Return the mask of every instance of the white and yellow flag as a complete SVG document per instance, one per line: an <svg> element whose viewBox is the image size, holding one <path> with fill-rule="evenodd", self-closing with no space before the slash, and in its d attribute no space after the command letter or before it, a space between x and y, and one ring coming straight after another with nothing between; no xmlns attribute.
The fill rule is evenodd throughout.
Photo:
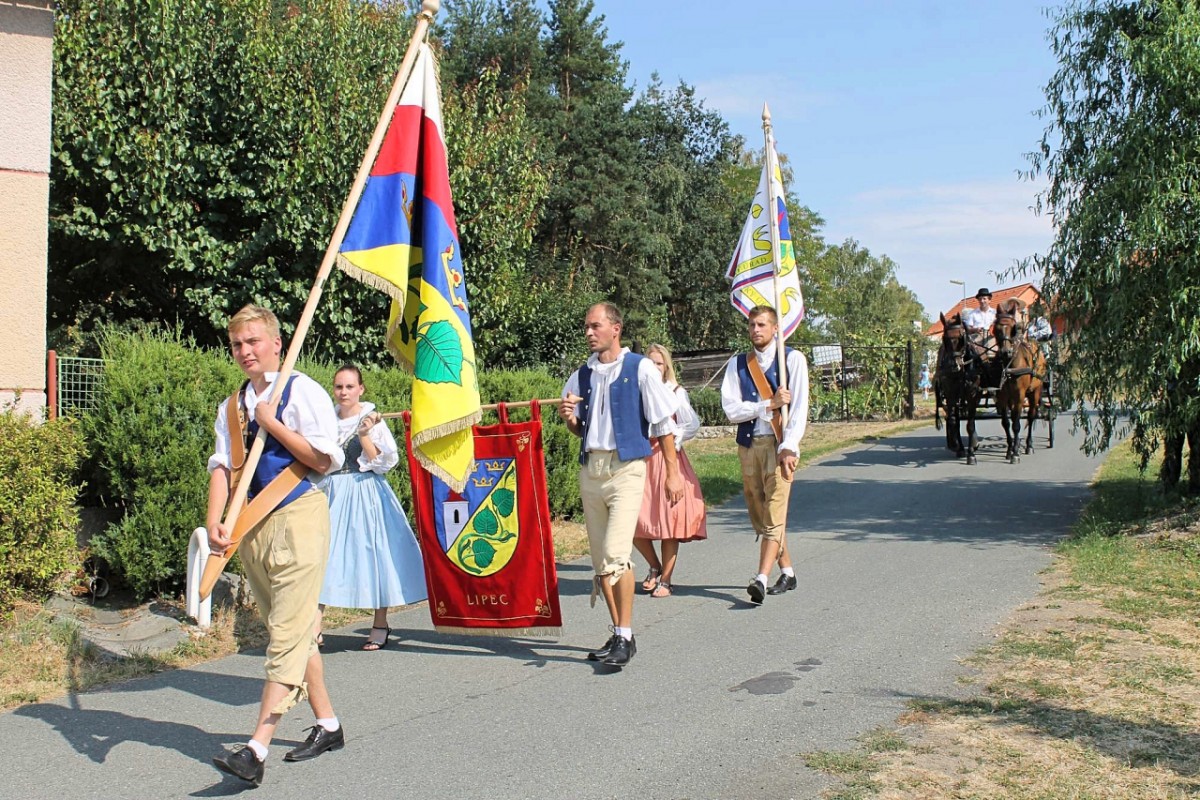
<svg viewBox="0 0 1200 800"><path fill-rule="evenodd" d="M731 303L746 317L754 306L764 305L775 308L780 320L780 327L784 339L791 335L803 319L805 312L785 203L781 174L772 141L752 205L729 266L727 276L732 282ZM779 239L778 255L774 253L771 238L770 199L775 196L775 213L778 221ZM779 307L776 307L776 291L773 277L777 268L779 276ZM769 187L768 180L773 180L775 187Z"/></svg>

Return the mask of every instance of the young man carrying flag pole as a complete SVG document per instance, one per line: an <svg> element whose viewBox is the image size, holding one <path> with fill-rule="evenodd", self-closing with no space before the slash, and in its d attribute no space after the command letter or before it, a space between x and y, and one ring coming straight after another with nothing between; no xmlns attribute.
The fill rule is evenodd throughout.
<svg viewBox="0 0 1200 800"><path fill-rule="evenodd" d="M210 553L200 583L200 598L207 598L229 559L246 537L252 537L246 552L251 585L269 633L267 671L255 731L248 744L213 758L218 768L254 785L261 784L269 744L282 717L297 702L307 696L317 719L306 742L286 755L285 761L305 760L342 747L346 739L324 684L323 666L314 633L320 584L328 551L328 508L323 499L313 504L306 475L311 468L328 471L339 463L325 441L337 432L329 397L317 387L309 401L300 396L312 381L293 371L328 276L338 256L397 104L422 47L425 34L439 8L441 0L424 0L411 40L330 241L283 364L279 366L282 347L277 318L268 310L249 305L232 318L229 328L231 352L251 381L218 412L216 456L211 461L208 526ZM248 456L244 452L240 419L243 412L250 427L258 427ZM256 497L246 504L252 483L261 487ZM276 541L291 557L275 558ZM294 482L279 481L290 473Z"/></svg>
<svg viewBox="0 0 1200 800"><path fill-rule="evenodd" d="M787 506L799 445L808 417L808 365L802 354L785 346L786 339L803 318L804 311L784 201L781 177L772 134L769 109L764 105L764 165L759 187L727 273L733 283L730 302L747 317L752 351L732 357L727 365L721 391L724 412L738 427L737 438L746 502L757 539L761 540L757 573L746 589L752 603L761 604L767 594L782 594L798 587L785 537ZM782 569L778 581L768 589L768 576L776 560Z"/></svg>

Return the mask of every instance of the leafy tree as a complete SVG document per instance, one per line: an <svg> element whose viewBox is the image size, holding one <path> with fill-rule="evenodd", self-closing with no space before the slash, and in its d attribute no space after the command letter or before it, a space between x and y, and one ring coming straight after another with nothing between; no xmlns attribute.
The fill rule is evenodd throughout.
<svg viewBox="0 0 1200 800"><path fill-rule="evenodd" d="M142 320L176 324L202 344L222 346L226 316L249 300L271 305L287 329L298 320L324 250L407 42L411 22L402 5L349 0L308 0L286 3L263 0L64 0L55 41L55 116L51 201L51 321L63 341L87 339L77 332L107 322ZM514 332L503 299L527 299L525 264L549 176L525 144L532 135L525 111L525 93L502 84L494 67L445 93L447 147L476 317L481 359L508 352ZM382 348L387 298L334 271L304 349L325 359L391 363Z"/></svg>
<svg viewBox="0 0 1200 800"><path fill-rule="evenodd" d="M436 28L437 34L445 46L446 57L442 62L442 78L456 85L466 85L479 78L485 70L496 70L498 84L504 88L525 90L531 83L538 80L538 91L544 87L544 51L540 40L546 19L532 0L452 0L443 5L443 13Z"/></svg>
<svg viewBox="0 0 1200 800"><path fill-rule="evenodd" d="M739 203L731 194L724 176L735 162L741 140L731 134L725 120L696 97L694 88L684 83L667 92L656 75L630 112L639 132L648 203L646 224L659 239L655 244L659 269L665 276L665 304L660 306L665 339L678 348L695 349L726 346L729 335L729 322L734 315L728 301L729 284L725 277L729 251L739 231L730 210Z"/></svg>
<svg viewBox="0 0 1200 800"><path fill-rule="evenodd" d="M914 329L913 323L923 319L923 308L912 292L901 284L895 274L896 264L886 256L875 256L853 239L848 239L841 244L828 247L816 261L812 271L813 291L805 296L819 329L828 337L839 342L877 344L903 342L912 336Z"/></svg>
<svg viewBox="0 0 1200 800"><path fill-rule="evenodd" d="M398 9L349 0L307 0L299 4L259 0L63 0L56 33L50 255L52 324L68 327L137 318L180 323L202 342L218 344L226 315L251 299L269 304L288 325L297 318L405 42L407 22ZM383 297L335 277L313 329L314 339L331 358L379 354L385 310Z"/></svg>
<svg viewBox="0 0 1200 800"><path fill-rule="evenodd" d="M1091 453L1106 447L1123 424L1122 412L1130 409L1136 447L1147 460L1162 437L1171 445L1162 476L1169 485L1178 480L1178 447L1185 432L1194 438L1189 467L1189 488L1200 491L1200 225L1198 211L1200 163L1200 7L1184 0L1129 1L1076 0L1055 13L1050 42L1059 66L1045 89L1047 125L1039 149L1031 155L1031 175L1050 179L1039 205L1054 220L1055 238L1047 253L1031 264L1045 271L1043 292L1066 325L1074 393L1088 402L1088 412L1081 404L1076 415Z"/></svg>
<svg viewBox="0 0 1200 800"><path fill-rule="evenodd" d="M670 247L648 221L651 212L636 125L626 110L633 94L624 82L628 65L619 57L620 43L608 43L602 15L595 15L592 0L550 0L545 50L544 92L531 94L530 109L538 121L554 176L538 236L541 266L566 278L566 291L573 292L577 284L606 295L625 310L631 332L654 318L649 311L660 307L666 284L661 265Z"/></svg>

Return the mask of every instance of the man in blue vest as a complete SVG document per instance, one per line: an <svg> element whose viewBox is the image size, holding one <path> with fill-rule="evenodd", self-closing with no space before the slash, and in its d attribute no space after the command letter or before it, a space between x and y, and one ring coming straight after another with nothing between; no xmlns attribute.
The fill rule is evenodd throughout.
<svg viewBox="0 0 1200 800"><path fill-rule="evenodd" d="M334 712L324 681L322 660L316 644L314 626L329 548L330 526L327 498L313 483L313 473L328 473L339 468L345 455L337 442L337 419L329 394L308 376L294 372L275 403L269 398L278 376L282 346L278 320L270 310L248 304L230 319L228 331L232 355L248 379L239 393L237 419L230 419L229 403L223 403L217 413L215 451L209 460L210 481L207 522L212 551L223 552L231 545L231 530L220 520L234 489L231 483L235 446L232 437L242 433L250 441L261 426L267 433L266 446L254 474L241 477L251 481L250 502L297 462L311 470L284 496L267 516L246 533L239 552L251 590L268 632L266 675L255 732L246 745L213 758L216 767L256 786L261 783L269 745L282 715L306 696L317 720L305 742L285 755L287 762L308 759L344 746L344 732Z"/></svg>
<svg viewBox="0 0 1200 800"><path fill-rule="evenodd" d="M597 589L603 595L612 619L612 635L602 647L589 653L588 659L619 667L627 665L637 650L631 624L634 589L632 554L634 533L643 498L647 459L652 453L650 437L658 437L666 463L666 493L669 503L679 502L685 488L678 468L671 423L678 401L650 360L621 346L622 316L615 304L605 302L589 308L585 322L585 334L592 356L567 380L559 413L572 433L581 437L580 489Z"/></svg>
<svg viewBox="0 0 1200 800"><path fill-rule="evenodd" d="M773 307L760 305L750 310L748 317L748 330L753 350L731 357L727 364L721 390L723 408L730 421L737 424L737 439L744 493L752 525L760 542L760 556L757 573L746 590L753 604L760 605L767 594L782 594L797 587L797 581L786 543L785 528L792 477L796 468L799 444L807 422L809 396L807 362L802 353L786 348L787 386L780 385L777 354L778 317ZM777 560L782 573L773 587L767 588L768 575ZM781 409L788 409L787 425L782 425Z"/></svg>

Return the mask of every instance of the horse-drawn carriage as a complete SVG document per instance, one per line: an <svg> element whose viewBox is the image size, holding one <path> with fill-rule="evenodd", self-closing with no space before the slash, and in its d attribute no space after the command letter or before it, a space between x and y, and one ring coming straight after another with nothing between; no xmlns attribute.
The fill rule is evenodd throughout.
<svg viewBox="0 0 1200 800"><path fill-rule="evenodd" d="M975 464L978 441L976 422L985 418L999 418L1005 431L1007 461L1018 463L1022 418L1026 425L1025 454L1032 454L1034 423L1041 419L1047 431L1047 448L1054 447L1054 428L1057 412L1051 371L1041 343L1027 336L1022 303L1013 299L999 307L993 328L994 336L971 334L958 314L948 320L943 314L943 340L938 352L934 382L936 424L941 430L943 412L946 417L946 446L969 464ZM967 421L967 439L961 436L961 421Z"/></svg>

